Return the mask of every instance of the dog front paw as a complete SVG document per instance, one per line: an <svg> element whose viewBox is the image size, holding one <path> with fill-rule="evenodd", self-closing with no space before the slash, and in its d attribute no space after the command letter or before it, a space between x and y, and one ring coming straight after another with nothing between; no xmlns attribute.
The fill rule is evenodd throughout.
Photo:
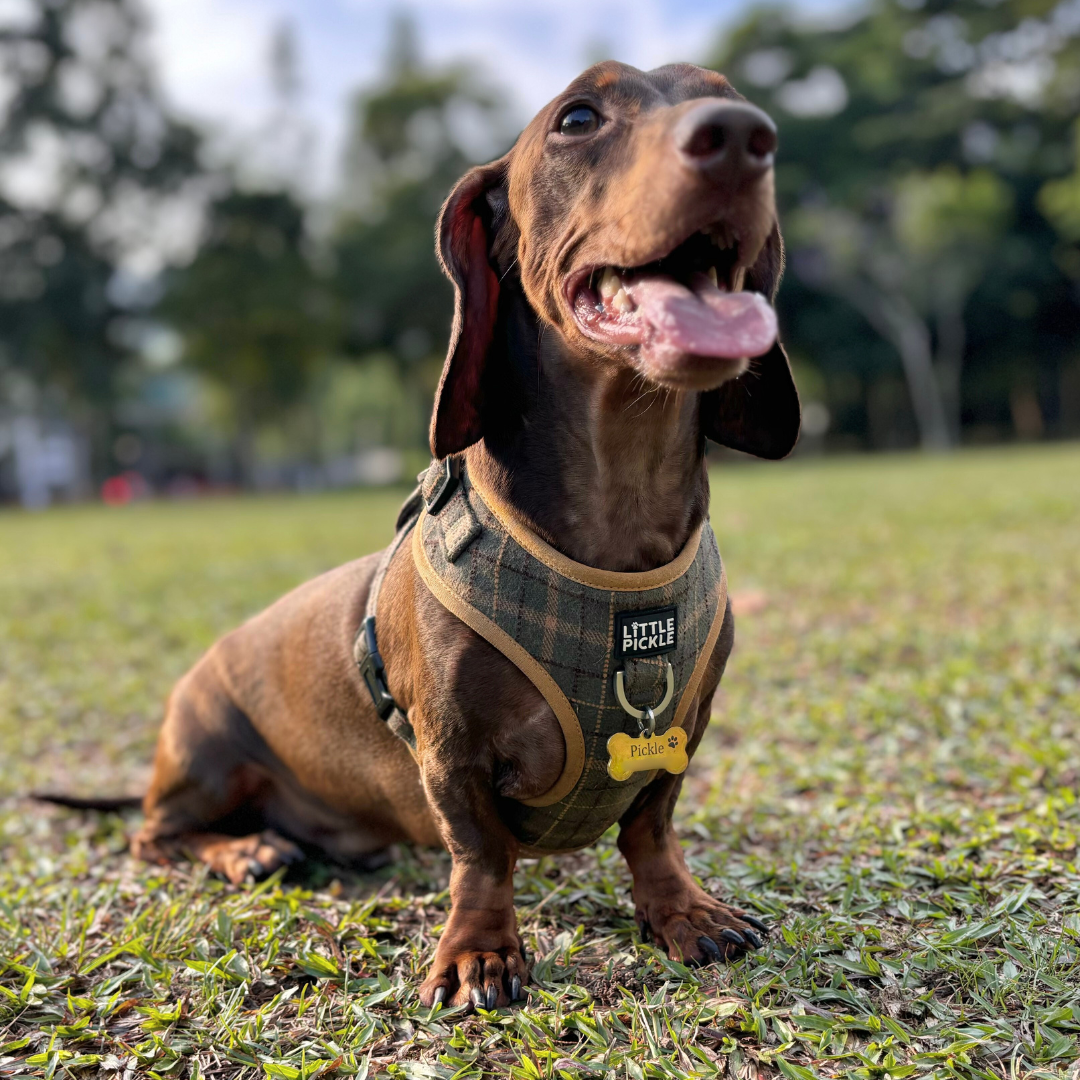
<svg viewBox="0 0 1080 1080"><path fill-rule="evenodd" d="M694 883L667 897L659 897L637 907L635 915L644 941L651 934L672 959L693 966L697 966L720 960L731 961L762 946L761 935L768 935L768 926L754 916L716 900Z"/></svg>
<svg viewBox="0 0 1080 1080"><path fill-rule="evenodd" d="M522 947L519 943L492 951L440 945L428 975L419 992L421 1002L429 1007L439 1004L447 1006L467 1005L474 1008L494 1009L524 998L524 987L528 981L528 968Z"/></svg>

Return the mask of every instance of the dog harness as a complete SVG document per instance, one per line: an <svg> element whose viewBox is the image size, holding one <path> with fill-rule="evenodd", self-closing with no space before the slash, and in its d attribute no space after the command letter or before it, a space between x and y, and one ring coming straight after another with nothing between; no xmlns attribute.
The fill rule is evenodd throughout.
<svg viewBox="0 0 1080 1080"><path fill-rule="evenodd" d="M416 737L408 718L389 694L374 628L378 593L393 556L409 540L416 569L432 593L452 613L502 653L536 686L555 714L564 736L565 758L561 775L547 792L533 799L500 799L500 816L522 844L538 853L573 850L593 843L628 810L641 789L658 774L642 760L626 772L617 765L613 748L630 744L647 721L660 739L643 740L661 754L683 742L681 729L692 708L719 634L727 604L726 579L712 528L707 521L698 527L674 562L647 572L612 572L589 567L567 558L526 527L495 494L483 488L451 459L433 463L399 515L395 539L383 556L372 584L367 616L355 640L354 655L379 714L415 754Z"/></svg>

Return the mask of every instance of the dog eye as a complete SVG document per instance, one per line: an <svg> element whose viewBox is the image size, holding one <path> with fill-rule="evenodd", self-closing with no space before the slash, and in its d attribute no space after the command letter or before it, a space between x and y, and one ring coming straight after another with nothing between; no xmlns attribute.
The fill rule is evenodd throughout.
<svg viewBox="0 0 1080 1080"><path fill-rule="evenodd" d="M563 114L559 126L559 130L562 134L574 136L590 135L600 127L600 118L596 111L587 106L579 105L573 107Z"/></svg>

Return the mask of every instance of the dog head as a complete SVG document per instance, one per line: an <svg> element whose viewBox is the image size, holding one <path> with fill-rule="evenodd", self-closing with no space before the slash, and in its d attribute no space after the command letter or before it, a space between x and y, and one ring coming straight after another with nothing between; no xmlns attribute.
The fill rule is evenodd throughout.
<svg viewBox="0 0 1080 1080"><path fill-rule="evenodd" d="M517 286L539 322L559 335L570 354L590 363L629 369L657 387L701 393L701 431L722 444L769 459L785 456L797 440L800 418L798 397L778 335L772 304L783 268L783 249L772 196L776 129L767 115L744 101L722 75L691 65L671 65L647 73L609 61L590 68L533 119L506 157L466 173L444 205L436 232L439 257L456 290L455 320L431 425L431 449L438 458L461 450L482 438L485 378L500 312L500 292Z"/></svg>

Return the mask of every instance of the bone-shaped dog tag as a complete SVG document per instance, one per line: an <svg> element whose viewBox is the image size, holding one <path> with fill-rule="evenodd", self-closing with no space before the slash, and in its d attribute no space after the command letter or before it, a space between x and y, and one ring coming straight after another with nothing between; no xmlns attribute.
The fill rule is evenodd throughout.
<svg viewBox="0 0 1080 1080"><path fill-rule="evenodd" d="M616 781L626 780L635 772L662 769L674 774L682 773L688 767L688 757L686 751L686 732L682 727L674 726L662 735L633 737L621 732L610 737L607 744L609 754L608 773Z"/></svg>

